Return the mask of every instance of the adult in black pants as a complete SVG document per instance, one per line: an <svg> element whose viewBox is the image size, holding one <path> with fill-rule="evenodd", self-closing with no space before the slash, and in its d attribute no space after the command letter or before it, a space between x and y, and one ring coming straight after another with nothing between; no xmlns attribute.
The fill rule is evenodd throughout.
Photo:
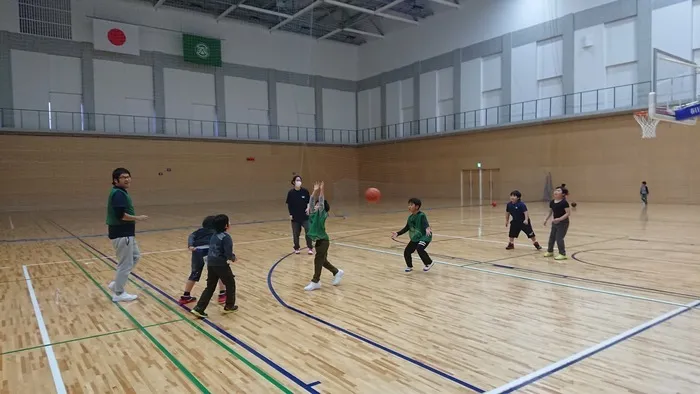
<svg viewBox="0 0 700 394"><path fill-rule="evenodd" d="M311 239L308 234L309 232L309 225L308 206L310 198L310 194L308 190L302 187L302 176L296 175L292 178L291 183L294 187L288 192L286 200L290 217L293 234L293 243L295 254L300 254L300 246L299 242L302 227L304 228L305 234L305 239L307 246L309 255L313 255L313 248Z"/></svg>

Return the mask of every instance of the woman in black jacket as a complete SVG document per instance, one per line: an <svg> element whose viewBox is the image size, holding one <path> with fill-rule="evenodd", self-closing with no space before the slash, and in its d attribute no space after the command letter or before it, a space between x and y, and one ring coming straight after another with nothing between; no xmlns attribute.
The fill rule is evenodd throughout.
<svg viewBox="0 0 700 394"><path fill-rule="evenodd" d="M294 250L296 255L300 253L300 248L299 241L302 227L304 228L305 234L305 238L309 255L314 255L312 242L308 235L309 227L308 218L308 205L310 197L310 192L306 189L301 187L302 183L302 177L296 174L291 181L294 186L287 194L286 202L291 222L293 233Z"/></svg>

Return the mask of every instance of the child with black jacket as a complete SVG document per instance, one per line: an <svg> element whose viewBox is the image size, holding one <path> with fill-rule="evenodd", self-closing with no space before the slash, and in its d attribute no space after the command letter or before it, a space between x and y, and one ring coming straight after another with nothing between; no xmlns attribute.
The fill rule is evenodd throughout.
<svg viewBox="0 0 700 394"><path fill-rule="evenodd" d="M195 283L199 281L205 265L205 261L209 250L209 244L211 237L215 234L214 225L214 216L208 216L203 220L201 228L188 235L188 248L191 253L191 273L185 285L184 293L177 302L181 305L187 304L195 301L198 299L190 295ZM225 292L223 283L219 281L219 303L225 302Z"/></svg>
<svg viewBox="0 0 700 394"><path fill-rule="evenodd" d="M214 219L214 226L216 233L211 237L209 247L207 258L207 266L208 272L207 285L200 298L197 304L190 312L199 318L207 318L208 316L205 311L216 288L217 282L222 281L226 289L226 297L224 309L224 313L233 312L239 308L235 303L235 277L228 262L236 262L236 257L233 251L233 242L231 236L226 232L230 228L228 215L219 214Z"/></svg>

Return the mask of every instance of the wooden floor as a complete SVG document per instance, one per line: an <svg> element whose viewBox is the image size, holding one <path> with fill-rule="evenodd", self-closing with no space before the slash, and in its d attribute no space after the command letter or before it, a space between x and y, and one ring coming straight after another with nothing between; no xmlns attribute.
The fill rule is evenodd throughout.
<svg viewBox="0 0 700 394"><path fill-rule="evenodd" d="M491 392L554 393L700 393L700 311L697 307L700 296L700 217L695 206L649 206L581 203L573 215L567 241L569 259L563 263L544 258L521 236L514 250L507 251L503 206L496 207L440 208L426 211L436 235L428 250L439 263L429 272L404 273L402 251L406 237L395 243L388 236L406 223L405 203L399 200L364 209L362 204L336 204L326 227L333 238L329 260L347 273L339 287L330 286L330 273L323 272L321 289L311 293L302 291L311 278L313 256L291 254L290 228L283 205L248 205L140 207L152 219L139 225L138 240L143 256L126 289L140 296L134 303L112 304L105 286L114 276L111 244L105 235L103 211L12 213L0 218L0 307L3 312L0 346L0 393L197 393L439 393ZM187 309L176 304L191 266L185 240L205 214L227 212L237 224L230 229L240 261L234 264L239 312L222 316L220 306L211 304L209 321L193 320ZM539 241L546 245L548 231L541 223L546 207L541 203L529 203ZM198 297L204 286L198 284L193 291Z"/></svg>

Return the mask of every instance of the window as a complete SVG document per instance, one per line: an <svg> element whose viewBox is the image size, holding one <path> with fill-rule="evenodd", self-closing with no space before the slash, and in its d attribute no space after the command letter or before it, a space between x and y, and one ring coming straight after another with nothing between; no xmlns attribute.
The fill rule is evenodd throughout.
<svg viewBox="0 0 700 394"><path fill-rule="evenodd" d="M71 25L71 7L70 0L19 0L19 20L20 32L23 33L53 38L72 39Z"/></svg>

